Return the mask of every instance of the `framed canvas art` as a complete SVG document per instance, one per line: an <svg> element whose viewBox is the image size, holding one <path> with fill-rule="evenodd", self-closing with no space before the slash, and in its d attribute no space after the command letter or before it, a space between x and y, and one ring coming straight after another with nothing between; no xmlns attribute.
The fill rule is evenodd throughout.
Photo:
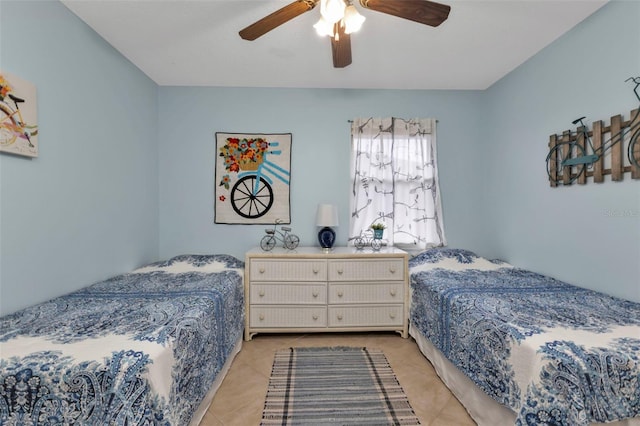
<svg viewBox="0 0 640 426"><path fill-rule="evenodd" d="M37 136L38 132L37 121L36 87L31 83L5 71L0 70L0 151L23 156L38 157L38 143Z"/></svg>
<svg viewBox="0 0 640 426"><path fill-rule="evenodd" d="M216 137L215 193L214 222L222 224L259 224L290 223L290 170L292 133L276 134L225 133L217 132Z"/></svg>

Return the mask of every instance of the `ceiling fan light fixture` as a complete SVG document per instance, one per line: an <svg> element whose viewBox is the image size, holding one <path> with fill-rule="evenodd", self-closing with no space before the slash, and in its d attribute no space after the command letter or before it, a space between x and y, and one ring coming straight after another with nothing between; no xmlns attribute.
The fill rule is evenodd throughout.
<svg viewBox="0 0 640 426"><path fill-rule="evenodd" d="M320 0L321 12L322 17L330 24L334 24L339 21L344 17L345 11L346 6L343 0Z"/></svg>
<svg viewBox="0 0 640 426"><path fill-rule="evenodd" d="M313 26L321 36L327 35L331 37L331 46L334 68L344 68L352 63L351 44L351 33L359 30L365 20L358 12L353 5L353 0L293 0L292 2L248 26L239 32L240 37L245 40L254 40L289 21L313 9L320 3L321 19ZM448 18L451 7L431 0L359 0L361 7L422 24L437 27Z"/></svg>
<svg viewBox="0 0 640 426"><path fill-rule="evenodd" d="M322 16L317 23L313 26L316 30L317 34L321 36L328 36L333 37L334 35L334 24L327 22Z"/></svg>
<svg viewBox="0 0 640 426"><path fill-rule="evenodd" d="M345 34L350 34L356 32L360 30L366 18L359 13L353 4L349 4L345 9L344 18L343 18L345 30Z"/></svg>

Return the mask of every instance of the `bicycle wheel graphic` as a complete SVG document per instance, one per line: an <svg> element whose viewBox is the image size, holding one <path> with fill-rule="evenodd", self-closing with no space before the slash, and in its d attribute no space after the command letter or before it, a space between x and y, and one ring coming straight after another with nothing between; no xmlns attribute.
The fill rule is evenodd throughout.
<svg viewBox="0 0 640 426"><path fill-rule="evenodd" d="M583 147L579 145L567 142L563 142L554 146L550 151L546 159L547 171L550 180L556 183L561 183L570 184L574 181L584 172L586 167L585 164L580 164L573 166L562 167L563 162L570 158L582 157L585 155L585 151ZM568 181L564 182L564 172L568 173ZM555 177L553 172L555 167Z"/></svg>
<svg viewBox="0 0 640 426"><path fill-rule="evenodd" d="M299 244L299 237L296 235L292 234L288 234L284 239L284 245L286 249L292 250L296 248Z"/></svg>
<svg viewBox="0 0 640 426"><path fill-rule="evenodd" d="M269 251L273 249L275 247L276 241L275 237L271 235L266 235L261 239L260 246L264 251Z"/></svg>
<svg viewBox="0 0 640 426"><path fill-rule="evenodd" d="M14 124L11 116L13 112L3 105L0 104L0 145L5 146L10 145L15 142L17 136L13 130Z"/></svg>
<svg viewBox="0 0 640 426"><path fill-rule="evenodd" d="M257 178L254 174L239 179L233 187L231 193L231 204L234 211L239 215L245 218L259 218L268 212L272 206L274 200L272 188L266 180L261 177L254 195L254 190Z"/></svg>
<svg viewBox="0 0 640 426"><path fill-rule="evenodd" d="M628 148L628 157L631 164L636 167L640 168L640 131L639 129L632 137L629 143Z"/></svg>

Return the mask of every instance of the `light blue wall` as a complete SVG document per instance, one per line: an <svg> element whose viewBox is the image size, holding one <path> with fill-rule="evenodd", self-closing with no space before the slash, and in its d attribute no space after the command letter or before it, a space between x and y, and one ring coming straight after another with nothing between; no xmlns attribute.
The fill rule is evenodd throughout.
<svg viewBox="0 0 640 426"><path fill-rule="evenodd" d="M213 176L215 156L214 132L292 133L291 200L293 232L300 236L302 245L318 245L315 215L318 203L332 203L338 206L340 225L337 230L337 244L346 245L348 232L350 130L349 119L368 116L433 117L438 119L438 152L447 237L452 245L474 248L481 247L473 207L482 201L482 196L474 187L474 170L485 168L477 164L478 130L483 124L479 117L482 92L369 90L199 88L161 87L159 96L160 196L160 257L166 257L185 252L225 252L243 258L247 249L257 246L266 226L262 225L226 225L213 223L214 188Z"/></svg>
<svg viewBox="0 0 640 426"><path fill-rule="evenodd" d="M640 218L638 182L610 183L582 187L549 189L544 162L549 134L566 129L576 114L604 118L630 110L636 104L624 79L639 72L638 3L614 1L485 92L417 91L187 88L168 87L160 88L160 257L186 252L227 252L241 257L248 247L257 245L265 226L213 225L213 196L214 132L293 132L292 181L292 226L304 245L317 245L313 220L317 203L330 201L339 207L341 225L338 230L338 244L344 244L347 238L349 177L348 170L349 119L360 116L438 117L439 156L446 232L450 246L466 248L578 284L639 301ZM615 212L632 213L623 217L615 217Z"/></svg>
<svg viewBox="0 0 640 426"><path fill-rule="evenodd" d="M602 119L607 125L612 115L623 114L628 120L630 110L637 107L638 102L631 90L634 86L623 81L631 76L640 76L640 1L613 1L556 42L497 83L486 92L484 114L487 124L480 162L486 164L483 191L484 196L482 224L488 231L484 252L489 255L500 257L514 264L551 275L565 281L630 299L640 301L640 181L634 181L626 174L623 182L612 182L608 176L603 184L595 184L590 178L585 186L549 188L545 166L549 135L571 128L571 120L586 115L589 122Z"/></svg>
<svg viewBox="0 0 640 426"><path fill-rule="evenodd" d="M464 247L578 284L639 301L640 195L638 181L552 189L547 184L544 164L548 134L566 129L576 114L605 119L635 106L624 79L640 73L638 20L640 2L613 2L485 92L158 87L58 2L0 1L0 6L0 66L36 84L38 89L40 157L32 160L0 154L0 314L7 313L151 261L180 253L226 252L242 257L246 249L257 244L265 226L213 225L214 132L293 132L291 203L293 228L305 245L316 245L314 217L318 202L335 202L340 208L339 244L346 243L348 222L349 138L348 119L360 116L438 117L439 156L447 238L451 247ZM615 212L632 212L624 217L616 217Z"/></svg>
<svg viewBox="0 0 640 426"><path fill-rule="evenodd" d="M32 160L0 153L0 315L70 291L157 258L158 247L157 118L157 86L60 3L56 1L2 1L0 5L0 67L33 83L37 88L39 139L39 157Z"/></svg>

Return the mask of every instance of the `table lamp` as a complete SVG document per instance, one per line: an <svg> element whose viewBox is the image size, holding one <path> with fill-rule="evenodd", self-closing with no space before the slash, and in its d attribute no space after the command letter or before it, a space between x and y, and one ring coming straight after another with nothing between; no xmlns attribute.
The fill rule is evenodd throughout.
<svg viewBox="0 0 640 426"><path fill-rule="evenodd" d="M338 217L337 208L335 205L327 204L319 204L317 209L316 224L318 227L322 227L318 234L318 240L324 252L329 252L333 246L335 239L335 231L330 227L334 227L338 226Z"/></svg>

